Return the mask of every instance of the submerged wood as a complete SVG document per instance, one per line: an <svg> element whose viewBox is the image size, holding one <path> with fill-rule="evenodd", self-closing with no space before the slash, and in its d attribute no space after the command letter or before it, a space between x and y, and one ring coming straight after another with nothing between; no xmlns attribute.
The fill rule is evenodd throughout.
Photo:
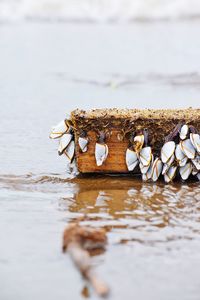
<svg viewBox="0 0 200 300"><path fill-rule="evenodd" d="M154 153L160 155L160 150L166 139L173 131L176 126L181 123L191 125L195 127L200 133L200 109L190 109L174 110L155 110L147 109L143 110L133 109L97 109L89 111L85 111L77 109L71 113L71 124L75 133L75 140L76 146L75 153L78 170L82 173L129 173L127 168L125 156L129 143L130 133L135 132L140 133L142 130L147 129L149 137L149 143ZM95 145L102 130L106 135L106 144L109 150L107 159L101 166L97 166L94 153L95 153ZM86 133L89 140L87 152L82 152L78 144L78 138L83 132ZM133 172L138 173L139 169L137 167Z"/></svg>
<svg viewBox="0 0 200 300"><path fill-rule="evenodd" d="M65 229L63 237L63 252L67 251L71 257L75 265L79 270L84 277L89 281L94 289L98 295L104 297L108 295L109 289L106 283L97 276L93 269L90 256L90 250L103 250L107 242L106 234L103 229L93 229L89 227L82 227L75 223L71 224Z"/></svg>

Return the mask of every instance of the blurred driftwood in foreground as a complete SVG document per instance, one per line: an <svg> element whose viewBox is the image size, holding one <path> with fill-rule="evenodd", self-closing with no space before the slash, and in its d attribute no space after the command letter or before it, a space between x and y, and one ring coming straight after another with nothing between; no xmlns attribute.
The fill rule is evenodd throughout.
<svg viewBox="0 0 200 300"><path fill-rule="evenodd" d="M63 237L63 252L67 251L70 255L75 265L79 270L83 276L85 278L89 281L98 295L104 297L108 295L109 289L106 283L100 279L94 271L92 265L90 255L91 250L103 250L107 242L106 232L102 229L95 229L88 227L83 227L76 223L71 224L65 229Z"/></svg>

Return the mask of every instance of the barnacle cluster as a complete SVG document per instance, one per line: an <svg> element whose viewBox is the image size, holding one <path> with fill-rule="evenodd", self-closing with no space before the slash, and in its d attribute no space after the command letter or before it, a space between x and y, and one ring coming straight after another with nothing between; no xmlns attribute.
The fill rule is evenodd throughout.
<svg viewBox="0 0 200 300"><path fill-rule="evenodd" d="M175 176L179 174L183 180L187 180L191 174L195 176L200 180L200 136L195 128L186 124L178 124L173 131L166 138L164 144L161 149L160 154L156 156L152 153L151 147L147 145L147 139L145 140L145 131L143 134L137 135L133 138L131 135L129 148L127 149L126 156L126 162L128 170L133 171L138 164L142 175L142 179L145 181L149 180L156 181L162 174L166 183L173 180Z"/></svg>
<svg viewBox="0 0 200 300"><path fill-rule="evenodd" d="M153 182L157 181L160 176L163 176L166 183L170 182L178 175L184 180L188 179L190 175L196 176L200 181L200 135L194 126L181 123L179 123L169 135L165 139L159 153L154 153L150 143L147 129L141 130L138 132L129 132L129 144L125 156L126 164L128 171L132 172L138 169L141 174L144 181L152 180ZM58 150L59 155L65 154L70 164L75 156L75 151L74 130L69 120L64 120L52 128L50 135L50 138L60 138ZM95 146L95 154L96 164L98 167L103 165L107 158L109 150L106 141L106 135L104 131L100 131ZM81 152L87 152L88 148L89 139L86 132L83 129L79 134L77 141Z"/></svg>

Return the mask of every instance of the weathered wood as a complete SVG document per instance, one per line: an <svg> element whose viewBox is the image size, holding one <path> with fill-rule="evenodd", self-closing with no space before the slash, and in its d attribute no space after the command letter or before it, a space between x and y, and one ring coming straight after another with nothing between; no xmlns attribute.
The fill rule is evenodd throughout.
<svg viewBox="0 0 200 300"><path fill-rule="evenodd" d="M125 155L129 142L129 136L131 132L139 132L144 129L147 129L149 134L149 141L154 153L159 154L161 148L164 143L165 137L170 134L178 123L184 123L195 126L198 131L200 131L200 109L193 109L178 110L138 110L134 109L130 110L119 110L115 109L105 110L94 110L86 112L81 110L76 110L72 112L71 119L75 132L76 149L75 153L79 172L84 173L128 173L128 171L125 160ZM101 167L97 167L95 159L95 146L99 131L105 131L108 135L106 141L109 151L108 157ZM86 132L89 139L88 152L82 153L78 145L78 138L82 131Z"/></svg>

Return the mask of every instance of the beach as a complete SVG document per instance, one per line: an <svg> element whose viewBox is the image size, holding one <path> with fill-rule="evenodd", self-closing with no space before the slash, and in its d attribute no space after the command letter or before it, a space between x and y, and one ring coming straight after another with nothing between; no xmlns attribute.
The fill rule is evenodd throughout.
<svg viewBox="0 0 200 300"><path fill-rule="evenodd" d="M199 210L200 196L199 183L173 183L166 186L162 181L155 184L142 182L138 178L117 176L76 178L67 168L65 157L56 155L58 145L48 138L51 126L63 119L74 109L79 108L85 109L105 107L134 108L199 108L200 76L200 20L149 21L137 21L130 24L124 23L106 23L74 22L22 21L15 23L1 22L0 27L0 138L0 241L0 298L4 300L21 299L84 299L83 287L87 286L92 299L98 298L76 270L67 254L62 254L62 234L68 223L77 218L85 216L84 224L107 229L108 245L104 253L93 258L96 269L109 285L111 289L110 299L162 299L177 299L188 300L199 299L200 251L200 214Z"/></svg>

